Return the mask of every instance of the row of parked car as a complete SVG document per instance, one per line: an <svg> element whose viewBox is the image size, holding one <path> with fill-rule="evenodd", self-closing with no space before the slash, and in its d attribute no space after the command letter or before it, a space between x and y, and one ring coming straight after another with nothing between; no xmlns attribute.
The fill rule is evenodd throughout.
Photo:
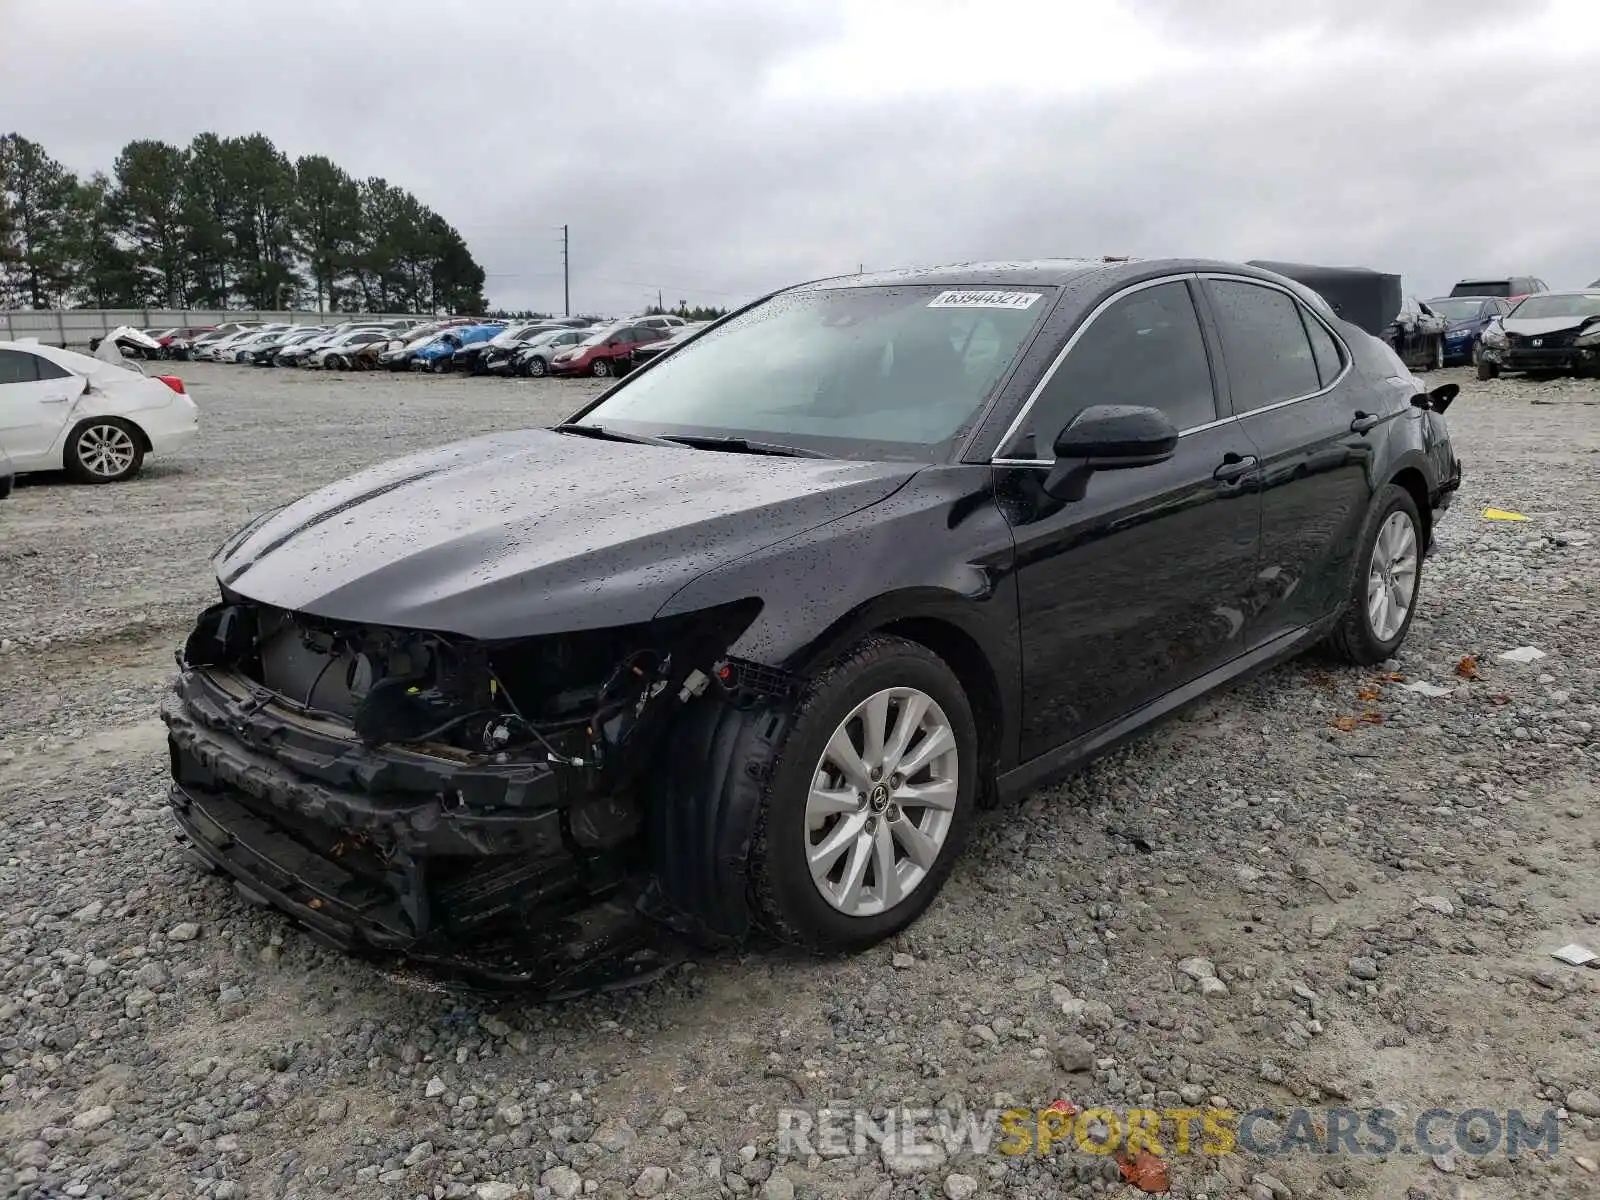
<svg viewBox="0 0 1600 1200"><path fill-rule="evenodd" d="M1424 301L1405 296L1398 314L1382 335L1410 368L1426 370L1448 365L1473 364L1480 380L1494 379L1502 370L1600 375L1600 279L1585 289L1553 292L1540 277L1509 277L1461 280L1447 296Z"/></svg>
<svg viewBox="0 0 1600 1200"><path fill-rule="evenodd" d="M654 314L599 324L578 317L515 322L460 317L437 321L357 318L330 326L286 323L234 322L210 328L128 331L115 339L119 349L131 356L317 369L453 372L538 377L549 375L614 376L664 351L704 326L673 315Z"/></svg>

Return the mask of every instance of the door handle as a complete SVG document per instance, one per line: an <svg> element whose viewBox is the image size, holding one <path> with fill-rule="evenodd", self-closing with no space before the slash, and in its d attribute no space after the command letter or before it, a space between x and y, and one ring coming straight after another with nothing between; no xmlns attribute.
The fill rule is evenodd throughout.
<svg viewBox="0 0 1600 1200"><path fill-rule="evenodd" d="M43 404L57 404L66 403L71 397L67 395L56 395L42 398L39 402Z"/></svg>
<svg viewBox="0 0 1600 1200"><path fill-rule="evenodd" d="M1350 426L1351 433L1365 434L1382 422L1384 418L1380 415L1369 414L1363 411L1358 410L1355 414Z"/></svg>
<svg viewBox="0 0 1600 1200"><path fill-rule="evenodd" d="M1223 461L1213 472L1213 479L1219 482L1228 483L1235 482L1258 468L1259 461L1256 455L1241 455L1228 451Z"/></svg>

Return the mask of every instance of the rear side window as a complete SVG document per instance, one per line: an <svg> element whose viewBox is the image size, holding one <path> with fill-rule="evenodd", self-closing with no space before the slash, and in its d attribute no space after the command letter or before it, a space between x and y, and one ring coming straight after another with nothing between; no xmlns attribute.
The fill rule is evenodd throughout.
<svg viewBox="0 0 1600 1200"><path fill-rule="evenodd" d="M1269 405L1314 393L1323 386L1318 361L1307 333L1307 321L1303 321L1298 303L1285 292L1258 284L1215 279L1207 283L1220 326L1236 414L1243 414Z"/></svg>
<svg viewBox="0 0 1600 1200"><path fill-rule="evenodd" d="M1025 437L1004 448L1006 457L1049 458L1056 436L1086 407L1097 405L1132 405L1158 408L1182 431L1210 423L1218 418L1210 368L1197 316L1186 282L1174 281L1124 294L1092 320L1043 387L1031 411Z"/></svg>
<svg viewBox="0 0 1600 1200"><path fill-rule="evenodd" d="M5 349L0 351L0 384L27 383L68 377L69 373L55 364L30 353L15 350Z"/></svg>
<svg viewBox="0 0 1600 1200"><path fill-rule="evenodd" d="M1301 315L1310 340L1321 386L1326 387L1332 384L1343 368L1344 362L1339 344L1322 324L1309 313L1302 310Z"/></svg>

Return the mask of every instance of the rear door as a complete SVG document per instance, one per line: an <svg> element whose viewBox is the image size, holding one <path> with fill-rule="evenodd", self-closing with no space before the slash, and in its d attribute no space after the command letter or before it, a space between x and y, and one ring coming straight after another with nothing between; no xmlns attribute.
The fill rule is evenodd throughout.
<svg viewBox="0 0 1600 1200"><path fill-rule="evenodd" d="M49 454L61 433L75 399L84 391L85 381L43 357L19 349L0 349L0 444L5 446L17 470L39 470L61 465L47 461Z"/></svg>
<svg viewBox="0 0 1600 1200"><path fill-rule="evenodd" d="M996 458L996 497L1016 539L1023 686L1021 754L1033 758L1144 705L1238 655L1243 647L1244 605L1255 573L1261 520L1250 441L1219 409L1217 386L1192 296L1192 276L1135 285L1099 307L1076 332L1008 433ZM1174 458L1154 466L1093 474L1082 499L1066 503L1042 492L1055 437L1084 407L1107 404L1161 408L1181 433Z"/></svg>
<svg viewBox="0 0 1600 1200"><path fill-rule="evenodd" d="M1247 637L1253 646L1317 620L1345 599L1350 559L1370 501L1369 464L1375 435L1362 408L1367 386L1353 369L1348 350L1322 319L1288 291L1270 283L1238 276L1211 275L1205 278L1205 293L1220 334L1233 411L1261 461L1262 511L1261 567Z"/></svg>

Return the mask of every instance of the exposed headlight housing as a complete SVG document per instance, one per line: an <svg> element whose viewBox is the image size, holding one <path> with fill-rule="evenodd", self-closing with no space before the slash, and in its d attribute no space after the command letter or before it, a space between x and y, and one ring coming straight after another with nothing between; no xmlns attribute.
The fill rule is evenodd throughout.
<svg viewBox="0 0 1600 1200"><path fill-rule="evenodd" d="M1600 346L1600 322L1579 333L1575 341L1576 345L1587 347Z"/></svg>
<svg viewBox="0 0 1600 1200"><path fill-rule="evenodd" d="M1481 339L1483 344L1493 347L1504 347L1507 343L1506 335L1503 327L1498 324L1492 324L1485 331Z"/></svg>

